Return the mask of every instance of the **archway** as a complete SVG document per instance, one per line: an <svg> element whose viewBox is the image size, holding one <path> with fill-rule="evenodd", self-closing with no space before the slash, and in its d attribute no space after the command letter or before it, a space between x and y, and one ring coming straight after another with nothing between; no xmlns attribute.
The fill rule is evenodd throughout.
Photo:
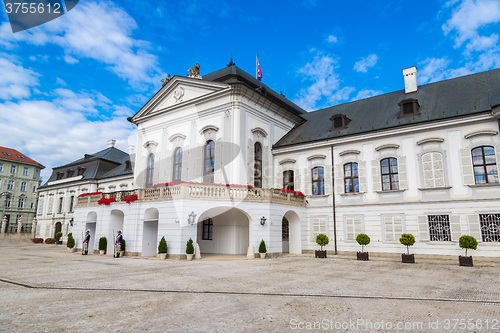
<svg viewBox="0 0 500 333"><path fill-rule="evenodd" d="M114 247L115 239L118 230L122 230L123 233L124 215L123 211L118 210L112 210L110 214L110 221L108 234L111 236L108 239L107 250L107 254L113 254L114 252ZM124 239L125 237L127 235L124 235Z"/></svg>
<svg viewBox="0 0 500 333"><path fill-rule="evenodd" d="M300 220L296 212L292 211L289 211L284 214L282 221L282 252L287 253L294 253L299 254L302 252L301 243L301 235ZM287 240L284 239L288 236ZM288 232L288 235L285 233ZM285 227L288 226L288 228Z"/></svg>
<svg viewBox="0 0 500 333"><path fill-rule="evenodd" d="M200 247L201 253L218 254L246 254L248 249L250 232L250 217L243 211L237 208L217 207L208 210L201 215L198 221L197 228L197 241Z"/></svg>
<svg viewBox="0 0 500 333"><path fill-rule="evenodd" d="M95 249L96 251L96 245L95 247L96 241L96 228L97 216L96 212L88 212L85 226L85 230L82 235L83 238L86 230L90 230L90 234L89 251L92 254Z"/></svg>
<svg viewBox="0 0 500 333"><path fill-rule="evenodd" d="M143 225L143 234L142 247L141 256L156 256L157 251L157 247L159 212L156 208L150 208L145 211Z"/></svg>

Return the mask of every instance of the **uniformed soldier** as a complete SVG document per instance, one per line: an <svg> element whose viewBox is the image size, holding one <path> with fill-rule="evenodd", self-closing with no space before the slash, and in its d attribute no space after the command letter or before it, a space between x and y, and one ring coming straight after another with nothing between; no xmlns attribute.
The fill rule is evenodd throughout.
<svg viewBox="0 0 500 333"><path fill-rule="evenodd" d="M90 235L90 230L87 230L85 236L83 243L82 254L83 255L88 255L88 248L91 236Z"/></svg>
<svg viewBox="0 0 500 333"><path fill-rule="evenodd" d="M117 233L115 244L115 253L114 257L117 258L119 258L121 249L121 245L123 238L122 233L121 235L121 230L118 230Z"/></svg>

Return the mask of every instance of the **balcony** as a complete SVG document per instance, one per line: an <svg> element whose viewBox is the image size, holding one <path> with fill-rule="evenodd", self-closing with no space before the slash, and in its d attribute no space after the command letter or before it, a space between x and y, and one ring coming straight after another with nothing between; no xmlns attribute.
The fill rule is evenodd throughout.
<svg viewBox="0 0 500 333"><path fill-rule="evenodd" d="M98 201L103 198L113 198L117 202L124 201L125 198L133 194L137 194L137 202L161 201L178 200L198 200L221 201L246 202L271 203L302 207L306 207L306 198L303 196L284 192L280 189L271 189L249 188L242 186L211 184L185 183L177 183L179 184L131 191L119 191L108 193L99 193L78 197L76 207L85 207L98 205Z"/></svg>

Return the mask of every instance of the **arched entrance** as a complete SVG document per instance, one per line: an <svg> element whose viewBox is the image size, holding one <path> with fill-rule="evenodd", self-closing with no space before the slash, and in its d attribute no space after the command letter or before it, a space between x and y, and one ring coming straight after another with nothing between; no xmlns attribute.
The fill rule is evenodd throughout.
<svg viewBox="0 0 500 333"><path fill-rule="evenodd" d="M110 222L108 234L111 235L108 239L107 250L107 254L113 254L114 252L114 245L118 229L123 231L124 218L124 214L122 211L118 210L112 210L110 214ZM122 236L125 238L126 235Z"/></svg>
<svg viewBox="0 0 500 333"><path fill-rule="evenodd" d="M155 208L150 208L145 211L144 217L143 228L143 234L142 247L141 256L156 256L157 251L158 235L158 231L159 211Z"/></svg>
<svg viewBox="0 0 500 333"><path fill-rule="evenodd" d="M96 212L89 212L87 215L85 230L82 235L83 238L86 230L90 230L90 236L91 236L89 244L89 252L92 253L96 248L95 243L96 245L96 236L95 238L96 232L96 228L97 216Z"/></svg>
<svg viewBox="0 0 500 333"><path fill-rule="evenodd" d="M282 221L282 252L287 253L293 253L300 254L302 250L301 247L301 235L300 220L297 214L293 211L289 211L284 214Z"/></svg>
<svg viewBox="0 0 500 333"><path fill-rule="evenodd" d="M249 234L250 217L243 211L236 208L217 207L208 210L201 215L198 221L197 228L197 241L200 247L201 253L216 254L246 254L248 249L250 232Z"/></svg>
<svg viewBox="0 0 500 333"><path fill-rule="evenodd" d="M55 225L54 238L55 238L57 233L60 232L62 232L62 224L61 222L57 222Z"/></svg>

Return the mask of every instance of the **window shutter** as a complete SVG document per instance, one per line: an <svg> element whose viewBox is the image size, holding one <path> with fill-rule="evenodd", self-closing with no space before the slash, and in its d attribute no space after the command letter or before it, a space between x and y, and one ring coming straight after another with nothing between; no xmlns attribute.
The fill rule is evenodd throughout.
<svg viewBox="0 0 500 333"><path fill-rule="evenodd" d="M461 232L460 217L459 215L451 215L450 218L450 224L451 236L451 240L455 240L458 241L458 240L462 234Z"/></svg>
<svg viewBox="0 0 500 333"><path fill-rule="evenodd" d="M173 154L176 148L175 147L173 151L167 151L167 155L164 163L165 163L164 169L165 167L165 173L163 179L167 182L172 180L173 178L173 164L174 158Z"/></svg>
<svg viewBox="0 0 500 333"><path fill-rule="evenodd" d="M312 177L311 168L307 167L309 168L306 168L305 177L305 183L304 194L308 195L312 195ZM294 187L296 183L296 177L298 177L299 176L295 174L298 171L296 170L295 169L294 174Z"/></svg>
<svg viewBox="0 0 500 333"><path fill-rule="evenodd" d="M381 176L380 165L380 161L376 160L372 160L372 169L373 183L373 187L374 191L381 191L382 187L381 186Z"/></svg>
<svg viewBox="0 0 500 333"><path fill-rule="evenodd" d="M255 150L254 144L252 140L248 140L247 151L247 180L248 184L254 185L254 148ZM265 154L263 151L263 155Z"/></svg>
<svg viewBox="0 0 500 333"><path fill-rule="evenodd" d="M429 241L429 232L427 216L423 215L419 216L418 217L418 223L419 235L420 241Z"/></svg>
<svg viewBox="0 0 500 333"><path fill-rule="evenodd" d="M406 156L401 156L397 158L398 162L398 167L399 185L399 189L402 190L408 189L407 170L406 160Z"/></svg>
<svg viewBox="0 0 500 333"><path fill-rule="evenodd" d="M198 179L197 181L202 181L204 169L204 158L206 146L205 142L200 148L195 150L195 154L198 155L193 157L195 165L194 166L195 173L193 179L194 180ZM200 180L199 180L200 177L202 179Z"/></svg>
<svg viewBox="0 0 500 333"><path fill-rule="evenodd" d="M283 168L278 167L276 170L275 184L275 188L283 188Z"/></svg>
<svg viewBox="0 0 500 333"><path fill-rule="evenodd" d="M269 146L265 146L263 147L262 166L262 178L263 188L267 188L272 187L269 185L268 174L269 170L267 169L272 170L269 161L270 154L271 154L269 150Z"/></svg>
<svg viewBox="0 0 500 333"><path fill-rule="evenodd" d="M182 154L182 159L181 176L181 180L185 181L189 181L190 180L188 172L189 172L189 151L188 147L184 147Z"/></svg>
<svg viewBox="0 0 500 333"><path fill-rule="evenodd" d="M432 153L427 153L423 155L422 156L422 168L423 172L424 184L423 184L425 188L430 188L434 187L434 179L433 168Z"/></svg>
<svg viewBox="0 0 500 333"><path fill-rule="evenodd" d="M324 180L325 190L325 194L328 195L332 193L332 171L331 166L327 166L324 166Z"/></svg>
<svg viewBox="0 0 500 333"><path fill-rule="evenodd" d="M393 241L395 240L394 231L393 218L389 216L384 216L383 219L384 226L385 232L385 241Z"/></svg>
<svg viewBox="0 0 500 333"><path fill-rule="evenodd" d="M322 233L327 235L327 233L326 218L317 217L312 219L312 233L313 239L311 240L315 241L318 234Z"/></svg>
<svg viewBox="0 0 500 333"><path fill-rule="evenodd" d="M446 185L445 183L444 176L444 172L443 155L440 153L436 152L432 154L433 163L434 177L435 186L438 187L442 187Z"/></svg>
<svg viewBox="0 0 500 333"><path fill-rule="evenodd" d="M334 173L335 171L335 192L336 194L340 194L345 193L344 181L343 174L344 176L343 169L343 165L339 164L337 164L336 163Z"/></svg>
<svg viewBox="0 0 500 333"><path fill-rule="evenodd" d="M471 151L468 149L460 149L460 155L462 170L463 181L464 185L471 185L475 184L474 174L473 170L472 161Z"/></svg>
<svg viewBox="0 0 500 333"><path fill-rule="evenodd" d="M366 185L367 181L366 174L366 162L364 161L362 161L358 163L358 168L359 186L359 190L361 193L366 192Z"/></svg>
<svg viewBox="0 0 500 333"><path fill-rule="evenodd" d="M53 210L53 204L54 200L53 197L50 197L49 201L48 212L46 213L51 214Z"/></svg>
<svg viewBox="0 0 500 333"><path fill-rule="evenodd" d="M499 171L500 169L500 145L497 145L494 147L495 151L497 164L497 171Z"/></svg>
<svg viewBox="0 0 500 333"><path fill-rule="evenodd" d="M358 234L363 232L362 227L362 221L361 217L355 217L354 220L354 235L353 239L355 239Z"/></svg>
<svg viewBox="0 0 500 333"><path fill-rule="evenodd" d="M394 240L398 240L398 242L400 237L403 232L403 217L401 216L395 216L393 217L394 233Z"/></svg>
<svg viewBox="0 0 500 333"><path fill-rule="evenodd" d="M345 219L346 223L345 234L346 240L353 240L354 238L354 222L352 217L346 217Z"/></svg>
<svg viewBox="0 0 500 333"><path fill-rule="evenodd" d="M297 191L301 191L301 180L300 169L294 169L294 190ZM312 195L312 192L311 193Z"/></svg>
<svg viewBox="0 0 500 333"><path fill-rule="evenodd" d="M481 229L479 219L479 215L477 214L470 214L472 215L467 215L469 231L469 235L475 237L478 242L482 241L481 233Z"/></svg>

